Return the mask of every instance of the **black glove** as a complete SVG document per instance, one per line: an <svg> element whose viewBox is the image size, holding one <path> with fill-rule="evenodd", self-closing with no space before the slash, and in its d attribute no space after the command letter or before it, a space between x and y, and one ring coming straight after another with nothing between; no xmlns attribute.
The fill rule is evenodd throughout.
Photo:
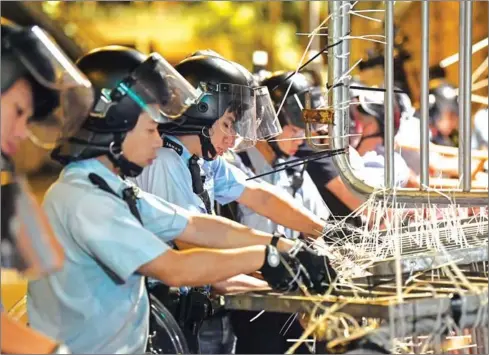
<svg viewBox="0 0 489 355"><path fill-rule="evenodd" d="M306 286L318 293L323 293L327 291L331 283L335 280L337 276L336 272L330 264L330 262L327 256L323 256L302 242L298 242L298 244L294 249L298 250L296 253L292 252L306 270L308 275L307 279L303 277L302 281L308 280L310 284Z"/></svg>
<svg viewBox="0 0 489 355"><path fill-rule="evenodd" d="M275 290L283 292L292 291L296 290L298 287L298 277L299 264L298 260L286 253L281 253L273 245L266 245L265 261L260 270L265 281Z"/></svg>

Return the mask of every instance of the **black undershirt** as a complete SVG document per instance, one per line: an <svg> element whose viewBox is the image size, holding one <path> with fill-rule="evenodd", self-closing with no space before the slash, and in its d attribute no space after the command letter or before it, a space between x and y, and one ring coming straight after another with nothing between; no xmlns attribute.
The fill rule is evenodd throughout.
<svg viewBox="0 0 489 355"><path fill-rule="evenodd" d="M327 184L340 175L334 163L332 157L326 157L322 159L311 161L307 163L307 171L313 181L316 185L323 199L331 211L331 215L330 219L333 219L333 215L337 219L341 219L351 214L352 210L341 201L336 195L326 188ZM295 156L299 158L307 157L315 152L310 147L305 144L303 144L296 153ZM360 225L361 223L359 218L348 219L348 222L355 225Z"/></svg>

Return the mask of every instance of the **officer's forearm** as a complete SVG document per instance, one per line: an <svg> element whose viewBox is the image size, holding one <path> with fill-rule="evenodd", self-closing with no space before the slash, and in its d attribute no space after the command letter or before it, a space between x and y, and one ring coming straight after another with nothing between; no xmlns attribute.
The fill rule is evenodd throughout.
<svg viewBox="0 0 489 355"><path fill-rule="evenodd" d="M274 222L285 227L301 232L310 236L317 237L321 236L325 223L317 216L298 204L292 197L284 196L275 192L272 188L264 184L247 187L238 201L259 214L270 219Z"/></svg>
<svg viewBox="0 0 489 355"><path fill-rule="evenodd" d="M255 245L267 245L271 243L272 238L271 234L250 228L238 223L222 217L199 214L191 217L187 226L184 231L176 240L179 241L202 247L224 249L237 248ZM294 245L293 241L281 238L277 246L280 251L287 251Z"/></svg>
<svg viewBox="0 0 489 355"><path fill-rule="evenodd" d="M211 284L225 280L235 275L251 273L261 268L265 260L265 246L252 246L250 247L226 250L194 249L183 251L179 251L169 250L155 259L140 267L138 271L143 275L161 280L167 285L172 287L189 286L201 286L207 284Z"/></svg>
<svg viewBox="0 0 489 355"><path fill-rule="evenodd" d="M223 295L230 293L244 292L262 290L271 290L266 281L261 280L251 276L241 274L230 278L224 281L219 282L212 284L212 292Z"/></svg>
<svg viewBox="0 0 489 355"><path fill-rule="evenodd" d="M58 344L52 339L37 332L33 329L26 326L10 318L2 311L1 318L1 353L20 354L48 354L52 353Z"/></svg>

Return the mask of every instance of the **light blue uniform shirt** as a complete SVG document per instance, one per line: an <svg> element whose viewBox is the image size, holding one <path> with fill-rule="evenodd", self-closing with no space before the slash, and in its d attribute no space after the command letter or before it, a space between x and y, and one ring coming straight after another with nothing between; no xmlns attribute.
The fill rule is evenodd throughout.
<svg viewBox="0 0 489 355"><path fill-rule="evenodd" d="M325 220L330 217L330 211L324 202L316 186L306 171L304 171L303 178L303 184L296 192L294 196L295 201L298 205L302 206L314 214ZM269 219L260 215L243 205L239 205L238 211L239 217L239 222L249 227L270 233L278 232L283 234L289 238L297 238L301 233L278 225ZM253 172L243 163L238 155L234 153L227 154L226 159L241 170L245 172L251 177L275 170L265 159L261 153L254 147L245 150L253 167ZM279 194L290 199L293 192L291 185L291 179L285 170L269 174L255 180L256 182L273 184L276 188L275 191ZM282 159L278 162L285 162Z"/></svg>
<svg viewBox="0 0 489 355"><path fill-rule="evenodd" d="M143 277L135 272L139 267L165 252L170 248L166 243L181 234L189 221L185 211L155 196L140 192L138 206L144 226L133 216L124 200L102 190L90 182L87 175L94 173L102 177L119 196L128 183L117 176L95 158L68 165L47 192L43 205L52 226L65 252L66 261L62 270L36 281L30 282L28 288L28 314L31 325L46 334L67 344L74 353L100 353L104 354L127 353L144 353L147 341L149 322L149 304Z"/></svg>
<svg viewBox="0 0 489 355"><path fill-rule="evenodd" d="M137 186L143 190L160 197L174 204L193 212L206 213L205 205L199 196L193 192L191 175L187 164L192 155L175 136L167 136L165 137L181 146L182 151L181 155L171 148L161 148L152 164L144 169L142 174L134 180ZM201 173L205 178L204 188L209 194L212 210L215 200L224 205L236 200L242 195L246 186L246 176L243 172L227 163L221 156L212 161L198 160L201 167Z"/></svg>

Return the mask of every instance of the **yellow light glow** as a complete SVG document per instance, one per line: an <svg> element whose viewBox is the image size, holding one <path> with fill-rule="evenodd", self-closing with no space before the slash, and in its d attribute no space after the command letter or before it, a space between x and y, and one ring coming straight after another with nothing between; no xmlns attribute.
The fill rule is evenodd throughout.
<svg viewBox="0 0 489 355"><path fill-rule="evenodd" d="M232 20L232 25L236 27L244 26L249 24L254 20L255 16L254 8L252 6L246 5L241 5L235 13Z"/></svg>
<svg viewBox="0 0 489 355"><path fill-rule="evenodd" d="M207 3L209 7L219 15L228 15L232 13L232 2L230 1L211 1Z"/></svg>
<svg viewBox="0 0 489 355"><path fill-rule="evenodd" d="M42 4L42 6L43 10L49 15L55 17L57 17L59 14L59 6L61 2L62 1L47 1Z"/></svg>
<svg viewBox="0 0 489 355"><path fill-rule="evenodd" d="M47 1L43 4L43 8L47 10L48 8L51 11L57 11L59 6L61 2L62 1Z"/></svg>

